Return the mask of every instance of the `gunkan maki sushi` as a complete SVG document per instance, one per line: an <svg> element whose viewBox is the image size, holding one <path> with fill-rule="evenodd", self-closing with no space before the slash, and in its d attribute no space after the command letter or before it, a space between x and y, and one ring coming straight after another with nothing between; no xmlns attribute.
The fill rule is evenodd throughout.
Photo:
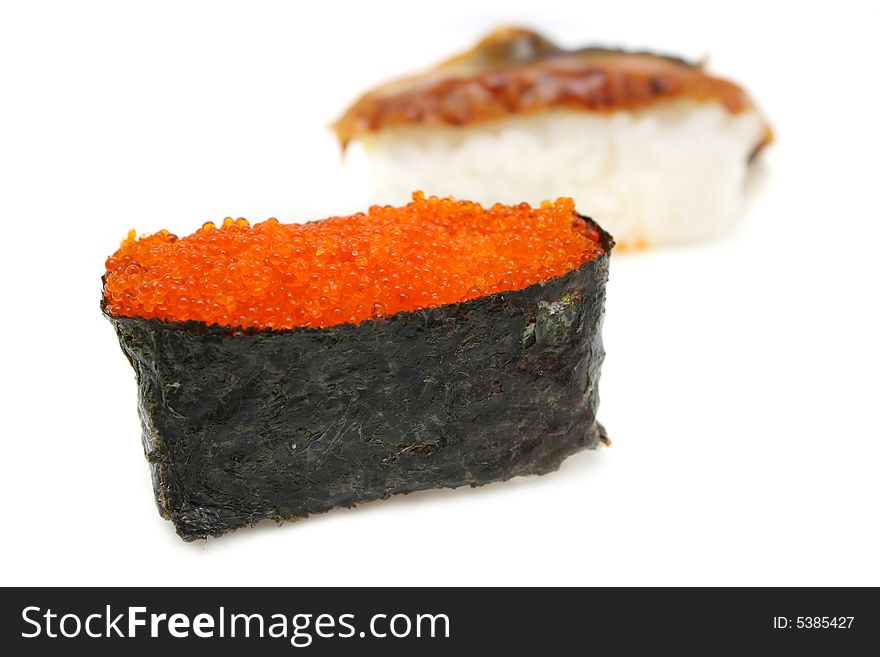
<svg viewBox="0 0 880 657"><path fill-rule="evenodd" d="M600 332L612 238L591 220L577 214L570 198L540 205L491 206L418 194L404 207L372 207L365 213L287 226L273 219L252 226L242 219L210 223L183 239L164 231L137 239L132 231L106 263L102 305L136 374L143 443L159 509L185 540L212 536L265 519L290 519L427 488L476 485L555 470L567 455L607 440L596 416L600 367L604 356Z"/></svg>

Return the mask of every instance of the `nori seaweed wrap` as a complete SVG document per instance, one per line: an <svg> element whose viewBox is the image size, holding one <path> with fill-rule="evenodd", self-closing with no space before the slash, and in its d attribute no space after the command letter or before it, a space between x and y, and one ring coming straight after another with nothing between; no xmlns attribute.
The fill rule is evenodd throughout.
<svg viewBox="0 0 880 657"><path fill-rule="evenodd" d="M145 454L150 465L158 509L186 541L217 535L267 518L286 520L423 489L484 484L526 474L543 474L557 469L564 458L578 450L595 448L606 436L596 417L600 368L604 357L601 333L611 237L596 226L602 253L569 272L518 290L498 292L459 302L322 328L238 329L200 322L118 315L109 310L106 296L101 303L136 374Z"/></svg>

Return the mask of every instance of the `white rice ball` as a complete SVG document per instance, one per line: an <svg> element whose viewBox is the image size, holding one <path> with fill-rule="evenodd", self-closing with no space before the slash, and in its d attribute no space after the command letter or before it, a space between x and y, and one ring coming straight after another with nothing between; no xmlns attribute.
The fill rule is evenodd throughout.
<svg viewBox="0 0 880 657"><path fill-rule="evenodd" d="M362 136L379 204L406 203L415 189L439 196L449 195L486 204L528 202L534 204L564 196L574 197L578 211L595 219L623 246L638 247L706 239L726 231L737 215L750 156L765 134L764 120L754 109L731 115L720 103L677 100L657 104L648 109L606 113L556 109L461 127L393 126Z"/></svg>

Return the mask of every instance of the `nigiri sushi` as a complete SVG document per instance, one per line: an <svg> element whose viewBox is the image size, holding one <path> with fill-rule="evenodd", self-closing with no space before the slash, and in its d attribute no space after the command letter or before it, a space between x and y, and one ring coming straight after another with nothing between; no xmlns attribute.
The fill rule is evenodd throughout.
<svg viewBox="0 0 880 657"><path fill-rule="evenodd" d="M619 245L634 247L699 240L722 234L735 220L750 161L773 139L769 126L746 92L738 84L708 74L701 65L668 56L601 48L566 50L530 30L507 28L491 34L471 49L422 74L385 84L363 94L334 125L343 149L353 141L361 141L369 163L377 202L394 203L406 198L412 188L489 202L539 201L571 195L613 234Z"/></svg>
<svg viewBox="0 0 880 657"><path fill-rule="evenodd" d="M151 468L157 506L185 541L213 536L266 519L287 520L426 488L476 486L521 475L550 473L570 454L608 440L596 417L600 368L604 357L601 334L611 237L565 199L540 205L490 206L417 194L403 207L372 207L365 213L287 226L273 219L252 226L243 219L212 223L181 239L166 231L137 238L132 231L106 263L101 304L136 375L143 448Z"/></svg>

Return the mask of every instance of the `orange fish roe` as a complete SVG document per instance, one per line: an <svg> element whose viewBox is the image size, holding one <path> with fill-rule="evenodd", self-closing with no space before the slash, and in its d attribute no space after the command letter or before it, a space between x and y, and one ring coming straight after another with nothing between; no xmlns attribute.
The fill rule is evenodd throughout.
<svg viewBox="0 0 880 657"><path fill-rule="evenodd" d="M131 230L117 252L106 261L105 300L109 314L171 320L195 320L224 326L269 328L322 327L357 322L405 311L463 301L497 292L520 289L571 270L603 253L596 230L575 214L573 200L565 198L538 207L495 205L486 209L474 203L414 194L412 202L403 207L371 207L368 212L302 224L283 225L273 218L251 227L245 219L226 219L219 227L210 222L183 240L165 231L137 239Z"/></svg>

